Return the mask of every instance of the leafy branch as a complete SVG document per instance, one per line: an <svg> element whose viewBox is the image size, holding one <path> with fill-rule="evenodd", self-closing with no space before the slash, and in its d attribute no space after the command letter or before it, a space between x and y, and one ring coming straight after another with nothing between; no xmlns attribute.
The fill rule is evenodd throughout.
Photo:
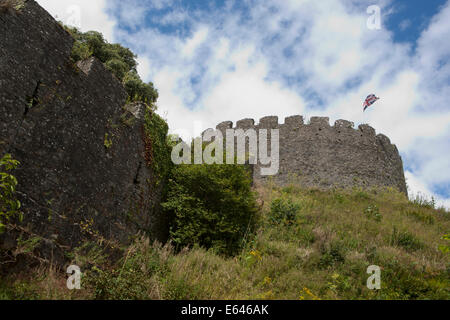
<svg viewBox="0 0 450 320"><path fill-rule="evenodd" d="M19 218L19 222L23 220L23 214L20 210L21 204L15 197L16 187L18 183L17 179L9 172L17 168L20 163L12 158L11 154L5 154L0 160L0 233L4 232L6 225L11 219L17 216Z"/></svg>

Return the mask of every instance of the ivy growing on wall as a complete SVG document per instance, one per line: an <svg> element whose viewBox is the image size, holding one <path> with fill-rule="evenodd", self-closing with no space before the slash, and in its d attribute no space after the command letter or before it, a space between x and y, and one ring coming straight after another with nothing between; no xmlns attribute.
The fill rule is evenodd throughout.
<svg viewBox="0 0 450 320"><path fill-rule="evenodd" d="M145 159L148 165L152 170L156 178L156 184L158 185L168 178L173 165L171 158L171 147L168 140L168 124L164 119L149 108L147 108L145 113L144 136L143 138L145 143Z"/></svg>

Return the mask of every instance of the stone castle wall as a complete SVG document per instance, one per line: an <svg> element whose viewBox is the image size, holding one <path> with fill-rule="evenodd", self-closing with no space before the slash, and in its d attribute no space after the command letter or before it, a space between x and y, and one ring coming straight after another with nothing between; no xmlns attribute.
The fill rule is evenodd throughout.
<svg viewBox="0 0 450 320"><path fill-rule="evenodd" d="M145 164L146 145L143 136L143 120L137 105L126 107L126 93L121 83L95 58L75 64L69 59L74 39L42 8L34 0L27 0L20 12L0 12L0 157L9 152L22 164L14 173L18 180L18 194L24 213L23 229L17 231L40 236L42 240L39 251L43 258L63 263L63 251L80 245L84 240L102 240L126 243L142 229L155 238L162 240L167 236L167 224L160 210L162 185L154 185L154 172ZM385 135L376 135L374 129L365 124L354 130L351 122L340 120L332 127L327 118L311 118L310 124L305 124L301 115L285 119L285 124L278 124L278 117L265 117L257 124L251 119L237 121L235 128L280 129L280 172L272 179L284 185L292 178L300 179L305 186L325 187L361 185L366 186L392 186L406 193L402 162L397 149ZM4 233L0 238L0 250L14 249L14 239L8 239ZM254 167L254 181L259 182L268 179L260 175L260 165ZM221 131L234 127L232 122L223 122L216 127Z"/></svg>
<svg viewBox="0 0 450 320"><path fill-rule="evenodd" d="M0 158L7 152L21 162L14 174L18 180L18 194L24 213L23 229L42 238L40 252L43 258L64 261L61 248L69 249L80 245L82 241L103 239L127 244L140 229L149 233L155 238L164 240L168 229L160 212L161 186L153 186L154 174L145 161L144 121L134 107L126 109L127 94L121 83L95 57L74 65L70 58L74 39L49 14L34 1L28 0L24 8L18 12L0 13ZM14 243L0 235L0 249L14 248Z"/></svg>
<svg viewBox="0 0 450 320"><path fill-rule="evenodd" d="M286 118L283 124L279 124L278 117L272 116L261 118L257 125L253 119L246 119L238 121L234 127L232 122L228 121L220 123L216 129L221 131L225 138L227 129L279 129L280 160L279 165L279 173L273 177L261 176L260 163L254 166L253 175L256 183L271 179L284 185L295 179L305 186L323 188L361 186L367 188L379 186L387 186L394 187L403 193L407 193L402 161L396 146L391 143L388 137L382 134L377 135L374 129L368 125L360 125L356 130L353 123L345 120L339 120L335 122L334 126L330 126L328 117L312 117L307 125L302 116L294 116ZM270 139L267 147L270 151Z"/></svg>

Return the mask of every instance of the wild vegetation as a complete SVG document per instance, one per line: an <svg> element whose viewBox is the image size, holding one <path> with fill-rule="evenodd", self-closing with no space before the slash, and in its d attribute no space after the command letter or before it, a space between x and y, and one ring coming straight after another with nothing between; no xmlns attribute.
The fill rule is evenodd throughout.
<svg viewBox="0 0 450 320"><path fill-rule="evenodd" d="M450 299L450 267L448 234L450 227L449 212L443 209L435 209L429 201L410 201L403 195L393 190L351 191L335 190L326 192L313 189L305 189L295 183L283 188L270 184L257 188L259 201L263 204L255 232L247 234L242 246L232 255L226 255L217 250L212 242L203 243L193 236L194 244L181 248L175 239L164 245L150 242L145 236L140 237L129 247L123 250L123 259L113 264L109 263L105 252L99 244L86 244L84 250L74 250L73 262L83 269L82 290L69 291L66 287L66 275L48 267L38 269L27 278L8 277L1 280L0 297L4 299L298 299L302 300L331 299ZM371 264L381 267L381 290L369 290L366 285L368 277L367 269ZM221 231L219 227L211 225L211 230Z"/></svg>
<svg viewBox="0 0 450 320"><path fill-rule="evenodd" d="M19 12L23 9L25 5L25 1L23 0L1 0L0 3L0 13L10 13Z"/></svg>
<svg viewBox="0 0 450 320"><path fill-rule="evenodd" d="M171 159L171 142L168 135L169 128L167 122L160 116L150 108L147 108L145 115L145 122L144 126L145 134L145 148L146 146L145 158L147 165L151 168L155 175L155 184L158 185L162 183L167 187L167 182L173 166Z"/></svg>
<svg viewBox="0 0 450 320"><path fill-rule="evenodd" d="M143 102L152 107L158 98L158 92L154 87L153 82L144 83L141 79L137 72L137 57L130 49L126 48L119 44L111 44L106 41L101 33L93 31L89 31L84 33L73 27L65 26L63 27L72 35L75 40L72 51L71 57L74 62L87 59L93 56L97 58L104 63L105 67L113 73L123 84L129 96L129 101L138 101Z"/></svg>
<svg viewBox="0 0 450 320"><path fill-rule="evenodd" d="M0 299L294 299L307 300L330 299L450 299L450 218L448 210L436 208L434 202L419 197L410 202L403 194L391 189L321 191L303 187L297 180L283 188L270 182L254 188L247 167L234 165L173 165L170 158L171 145L168 141L168 127L166 121L154 112L157 92L151 83L144 84L136 72L136 57L129 49L109 44L96 32L82 33L75 29L68 28L76 40L72 54L74 62L95 55L124 83L131 100L147 102L144 128L145 160L155 174L155 183L164 185L164 199L162 206L170 224L170 239L166 244L152 243L145 232L137 236L129 247L115 248L120 259L112 259L110 250L103 238L87 240L76 248L65 253L68 261L82 269L81 290L67 290L67 273L54 265L43 263L19 274L13 272L0 274ZM15 196L16 181L12 171L20 164L8 154L0 160L0 228L21 221L20 205ZM32 258L41 239L37 237L19 238L12 256ZM373 265L381 267L381 290L369 290L366 285L368 277L367 268ZM103 141L106 149L112 148L112 138L107 133Z"/></svg>
<svg viewBox="0 0 450 320"><path fill-rule="evenodd" d="M213 250L218 253L230 256L237 253L241 248L248 235L254 232L258 218L256 198L251 188L251 178L249 170L245 166L225 165L182 165L174 167L169 184L169 188L167 200L163 205L165 212L169 215L171 223L170 233L173 244L178 248L188 247L196 245Z"/></svg>
<svg viewBox="0 0 450 320"><path fill-rule="evenodd" d="M14 175L11 174L11 171L17 168L20 163L12 158L11 154L5 154L0 160L0 233L4 232L6 225L12 220L19 219L17 220L21 221L23 216L20 210L21 204L15 197L16 187L18 183Z"/></svg>

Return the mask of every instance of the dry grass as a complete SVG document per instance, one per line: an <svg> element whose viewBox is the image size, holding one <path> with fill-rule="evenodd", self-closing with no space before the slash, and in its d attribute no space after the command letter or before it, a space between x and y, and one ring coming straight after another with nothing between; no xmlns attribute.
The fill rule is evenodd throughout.
<svg viewBox="0 0 450 320"><path fill-rule="evenodd" d="M258 188L263 214L263 220L257 233L248 239L246 246L238 256L231 258L222 257L202 248L185 249L176 254L170 245L150 244L148 240L140 239L124 253L124 259L116 266L116 270L133 270L133 272L124 271L121 276L105 267L107 277L94 282L111 294L105 298L185 299L400 299L450 299L449 278L450 263L449 254L442 251L439 246L448 246L448 240L443 240L443 235L449 233L450 221L448 211L432 209L428 204L412 203L402 195L392 190L348 191L337 190L326 192L301 188L295 185L284 188L267 185ZM67 299L87 299L98 298L95 287L86 287L77 293L69 292L65 287L66 276L52 271L39 270L39 280L9 279L10 286L20 293L12 298ZM269 219L272 201L279 198L292 201L299 207L295 220L287 224L275 223ZM372 291L365 286L368 276L366 270L369 265L381 266L382 290ZM24 283L33 289L23 291L20 286ZM136 281L145 284L140 287L135 285Z"/></svg>

